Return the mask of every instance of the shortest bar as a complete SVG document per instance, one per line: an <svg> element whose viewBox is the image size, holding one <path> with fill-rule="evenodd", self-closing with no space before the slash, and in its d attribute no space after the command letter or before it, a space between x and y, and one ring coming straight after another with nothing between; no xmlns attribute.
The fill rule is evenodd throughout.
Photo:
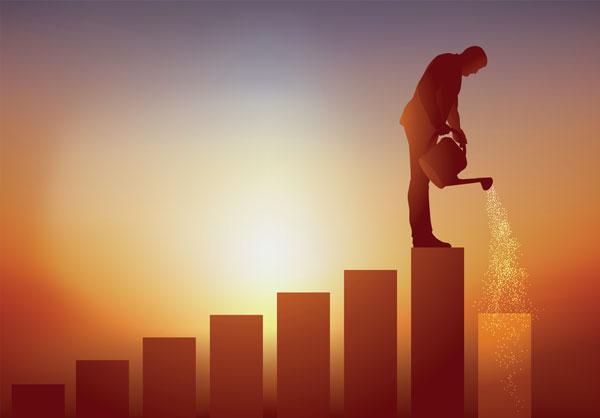
<svg viewBox="0 0 600 418"><path fill-rule="evenodd" d="M478 348L478 418L531 418L531 393L532 389L531 372L531 315L527 313L495 313L485 314L479 313Z"/></svg>
<svg viewBox="0 0 600 418"><path fill-rule="evenodd" d="M263 418L263 324L261 315L211 315L210 320L210 418Z"/></svg>
<svg viewBox="0 0 600 418"><path fill-rule="evenodd" d="M129 414L129 362L125 360L77 360L76 365L76 418L127 418Z"/></svg>
<svg viewBox="0 0 600 418"><path fill-rule="evenodd" d="M64 418L65 414L65 388L64 384L12 384L12 418Z"/></svg>

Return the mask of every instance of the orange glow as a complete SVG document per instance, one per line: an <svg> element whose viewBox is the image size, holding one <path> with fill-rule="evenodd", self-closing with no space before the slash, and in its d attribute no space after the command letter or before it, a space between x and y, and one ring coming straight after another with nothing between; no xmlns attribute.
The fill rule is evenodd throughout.
<svg viewBox="0 0 600 418"><path fill-rule="evenodd" d="M479 314L479 334L478 341L479 349L478 362L479 374L478 378L479 386L479 418L496 418L531 417L531 315L518 313L503 314L495 313L493 314Z"/></svg>

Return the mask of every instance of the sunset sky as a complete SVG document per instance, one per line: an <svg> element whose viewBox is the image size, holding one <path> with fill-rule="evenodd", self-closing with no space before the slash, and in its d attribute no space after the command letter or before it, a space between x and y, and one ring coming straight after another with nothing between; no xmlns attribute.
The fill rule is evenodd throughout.
<svg viewBox="0 0 600 418"><path fill-rule="evenodd" d="M343 403L343 269L398 269L399 410L404 417L409 404L410 292L410 233L406 196L409 178L407 141L398 119L428 62L437 55L480 44L488 54L488 67L464 80L458 106L469 143L466 177L492 176L522 251L521 263L531 279L531 297L540 314L532 323L533 407L540 417L564 417L576 409L581 417L592 417L600 408L591 399L593 380L597 386L600 315L597 237L600 233L599 115L600 111L600 2L289 3L93 2L2 2L0 12L0 94L1 384L2 416L9 416L11 383L67 383L67 413L73 414L75 359L130 359L132 415L141 415L141 341L148 336L197 336L198 411L204 413L208 400L208 335L210 314L264 314L265 396L268 406L275 402L276 291L331 291L332 405L338 411ZM430 187L434 234L465 249L467 408L472 417L476 408L477 299L481 293L490 237L483 190L475 185L441 189Z"/></svg>

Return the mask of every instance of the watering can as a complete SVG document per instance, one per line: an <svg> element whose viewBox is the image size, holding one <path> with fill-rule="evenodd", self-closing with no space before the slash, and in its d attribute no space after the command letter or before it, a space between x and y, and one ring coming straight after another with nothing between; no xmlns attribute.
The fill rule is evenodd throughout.
<svg viewBox="0 0 600 418"><path fill-rule="evenodd" d="M460 172L465 169L467 165L466 154L466 143L461 147L450 137L443 137L439 142L435 143L439 134L435 131L430 142L434 143L424 155L419 160L420 165L426 175L437 187L442 188L446 186L473 183L480 183L484 191L487 190L492 186L493 180L491 177L486 177L466 179L461 179L457 177ZM463 134L454 129L451 129L452 132Z"/></svg>

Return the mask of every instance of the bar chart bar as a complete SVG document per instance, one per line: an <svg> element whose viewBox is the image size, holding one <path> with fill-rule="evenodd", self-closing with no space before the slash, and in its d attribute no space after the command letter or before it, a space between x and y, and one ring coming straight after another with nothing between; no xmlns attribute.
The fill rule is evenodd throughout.
<svg viewBox="0 0 600 418"><path fill-rule="evenodd" d="M12 418L65 418L65 386L62 384L12 384Z"/></svg>
<svg viewBox="0 0 600 418"><path fill-rule="evenodd" d="M125 360L76 360L76 418L128 418L129 414L129 362Z"/></svg>
<svg viewBox="0 0 600 418"><path fill-rule="evenodd" d="M196 418L196 371L195 338L143 338L143 412L145 418Z"/></svg>
<svg viewBox="0 0 600 418"><path fill-rule="evenodd" d="M429 418L433 417L464 418L464 248L412 248L411 282L411 406L413 418Z"/></svg>
<svg viewBox="0 0 600 418"><path fill-rule="evenodd" d="M503 313L494 314L479 314L478 333L478 418L531 418L531 394L532 390L531 363L531 314Z"/></svg>
<svg viewBox="0 0 600 418"><path fill-rule="evenodd" d="M277 293L277 418L330 418L330 293Z"/></svg>
<svg viewBox="0 0 600 418"><path fill-rule="evenodd" d="M346 270L344 276L344 408L344 418L396 418L397 404L397 272L392 270L363 271L359 270Z"/></svg>
<svg viewBox="0 0 600 418"><path fill-rule="evenodd" d="M210 320L210 418L262 418L263 414L263 324L262 315L211 315Z"/></svg>

